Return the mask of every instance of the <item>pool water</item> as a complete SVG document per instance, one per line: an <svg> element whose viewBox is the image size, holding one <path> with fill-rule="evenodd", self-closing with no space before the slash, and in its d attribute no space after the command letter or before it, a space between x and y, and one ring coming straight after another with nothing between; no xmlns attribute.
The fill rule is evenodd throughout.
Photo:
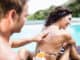
<svg viewBox="0 0 80 60"><path fill-rule="evenodd" d="M11 40L19 40L25 38L30 38L37 35L39 32L40 34L41 29L42 31L43 25L44 24L35 24L33 25L24 25L24 27L22 29L20 33L15 33L17 34L12 35ZM68 29L71 34L73 38L76 42L77 46L79 46L80 44L80 25L78 24L73 24L75 25L70 25L72 26L68 27ZM33 52L35 50L36 44L37 43L29 43L31 44L26 44L25 46L18 48L12 49L17 52L20 48L24 48L28 49L28 50Z"/></svg>
<svg viewBox="0 0 80 60"><path fill-rule="evenodd" d="M73 31L72 34L73 39L75 39L77 45L80 46L80 25L73 25L71 26L70 26Z"/></svg>

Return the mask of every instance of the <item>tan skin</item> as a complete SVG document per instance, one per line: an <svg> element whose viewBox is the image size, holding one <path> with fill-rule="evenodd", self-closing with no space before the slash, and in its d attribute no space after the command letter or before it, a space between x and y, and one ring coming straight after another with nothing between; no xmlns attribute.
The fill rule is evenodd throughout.
<svg viewBox="0 0 80 60"><path fill-rule="evenodd" d="M72 45L71 48L71 52L70 50L72 59L79 60L80 60L80 55L76 50L76 46Z"/></svg>
<svg viewBox="0 0 80 60"><path fill-rule="evenodd" d="M48 36L48 38L46 37L46 39L44 39L45 40L45 42L40 45L39 43L37 47L37 49L38 49L45 52L45 51L48 51L49 52L48 49L50 49L50 51L53 50L53 53L54 51L57 51L61 49L57 49L55 47L57 47L60 48L63 45L63 42L61 42L66 40L66 42L67 44L71 44L72 46L67 49L67 48L63 56L59 60L65 60L66 59L66 60L69 60L69 56L71 55L71 56L73 59L80 60L80 55L78 53L75 47L76 45L75 45L75 41L71 37L70 34L67 33L67 34L65 35L66 37L65 38L62 36L62 40L59 39L61 38L61 35L60 36L57 36L55 37L55 35L50 35L50 37ZM50 31L51 29L55 29L53 31L58 33L59 32L59 34L63 32L60 32L60 28L59 31L55 31L55 30L58 30L53 27L53 28L50 29L50 27L49 27L49 31L47 27L47 32ZM69 24L70 22L68 21L68 23L64 25L63 26L67 25L67 24ZM69 38L70 40L66 39L65 38ZM55 60L54 58L56 58L56 57L52 58L52 60L54 59ZM66 31L64 30L64 35ZM51 38L51 39L47 40L48 38ZM65 19L67 19L66 17ZM53 37L51 38L51 36ZM52 39L54 37L54 39ZM54 40L54 41L52 41L52 40ZM54 48L56 49L54 50ZM49 60L50 60L50 57ZM64 28L66 28L64 27ZM52 33L54 33L52 32ZM55 41L55 40L57 40ZM51 46L53 46L51 47ZM64 47L66 47L64 46ZM50 47L48 48L48 47ZM69 18L69 17L68 17ZM57 24L57 23L56 23ZM54 25L53 25L54 26ZM59 38L60 37L60 38ZM47 41L46 41L47 40ZM50 40L51 40L51 41ZM52 43L53 42L53 43ZM50 44L49 43L50 43ZM52 43L52 44L51 44Z"/></svg>
<svg viewBox="0 0 80 60"><path fill-rule="evenodd" d="M70 54L69 51L70 53L70 48L67 48L63 55L57 60L62 60L66 59L67 60L71 60L69 58Z"/></svg>
<svg viewBox="0 0 80 60"><path fill-rule="evenodd" d="M70 22L69 18L71 18L71 15L69 15L67 16L63 18L61 18L63 19L50 26L45 29L46 30L43 30L48 32L48 34L44 39L43 43L39 44L38 43L37 50L37 51L40 50L43 52L48 52L46 53L45 53L47 58L47 60L56 60L57 56L53 55L49 55L48 53L54 53L52 54L57 53L59 53L61 48L62 47L64 43L68 43L73 44L72 38L71 38L70 34L68 34L65 30L66 27ZM70 55L68 53L65 55ZM69 52L69 48L67 51ZM66 58L62 59L65 60L65 59ZM64 19L65 19L65 20L64 21ZM61 30L62 29L64 30ZM71 41L72 41L72 42L71 43Z"/></svg>
<svg viewBox="0 0 80 60"><path fill-rule="evenodd" d="M60 60L64 60L67 55L68 60L71 58L73 60L80 60L80 56L76 49L76 45L74 44L70 45L72 46L66 46L68 47L64 52L64 54L58 59ZM74 41L74 43L75 43L75 42ZM69 51L68 52L68 50L69 50Z"/></svg>

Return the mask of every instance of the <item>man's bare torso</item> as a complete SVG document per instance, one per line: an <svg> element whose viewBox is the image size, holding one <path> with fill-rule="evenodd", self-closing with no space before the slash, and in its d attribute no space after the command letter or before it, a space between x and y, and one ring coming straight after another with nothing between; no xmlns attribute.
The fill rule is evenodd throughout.
<svg viewBox="0 0 80 60"><path fill-rule="evenodd" d="M7 42L2 39L4 38L0 38L0 60L19 60L17 58L18 57L11 49L9 45L10 44L5 43ZM16 57L16 59L14 58Z"/></svg>

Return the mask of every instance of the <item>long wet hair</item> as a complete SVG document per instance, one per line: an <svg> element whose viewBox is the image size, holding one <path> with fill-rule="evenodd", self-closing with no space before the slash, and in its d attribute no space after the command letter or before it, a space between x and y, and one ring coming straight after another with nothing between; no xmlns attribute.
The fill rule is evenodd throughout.
<svg viewBox="0 0 80 60"><path fill-rule="evenodd" d="M54 23L55 23L61 19L62 18L70 14L72 14L72 11L70 9L62 7L57 7L52 11L51 11L45 23L45 27L47 27L53 24Z"/></svg>

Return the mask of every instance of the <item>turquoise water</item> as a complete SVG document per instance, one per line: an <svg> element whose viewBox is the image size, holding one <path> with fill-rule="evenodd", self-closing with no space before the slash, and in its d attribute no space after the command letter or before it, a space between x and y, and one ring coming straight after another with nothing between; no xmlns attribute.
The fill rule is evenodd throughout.
<svg viewBox="0 0 80 60"><path fill-rule="evenodd" d="M17 34L12 35L11 40L19 40L25 38L30 38L37 35L39 32L40 34L41 29L42 31L43 25L44 24L33 24L31 25L24 25L24 26L21 31L20 33L15 33ZM79 42L80 38L80 24L73 24L67 28L71 34L73 38L76 42L77 45L80 45L80 40ZM18 48L12 49L17 52L20 48L25 48L32 52L35 50L36 44L37 43L29 43L31 44L26 44L25 46Z"/></svg>
<svg viewBox="0 0 80 60"><path fill-rule="evenodd" d="M70 26L71 28L72 29L73 29L72 35L73 39L75 39L77 45L80 46L80 25L74 25Z"/></svg>

